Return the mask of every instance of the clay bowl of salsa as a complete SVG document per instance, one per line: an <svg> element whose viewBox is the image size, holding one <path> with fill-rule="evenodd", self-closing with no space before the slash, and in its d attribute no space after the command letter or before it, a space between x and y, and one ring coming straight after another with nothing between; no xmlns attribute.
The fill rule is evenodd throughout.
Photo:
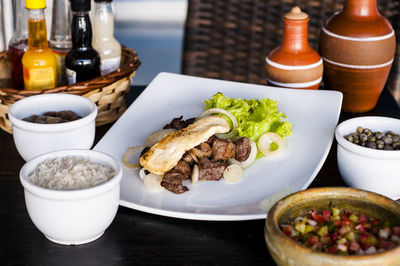
<svg viewBox="0 0 400 266"><path fill-rule="evenodd" d="M375 193L353 188L339 187L331 187L329 188L314 188L292 194L278 201L268 212L265 228L265 238L268 249L275 262L279 265L336 265L400 265L400 244L399 240L400 218L400 204L384 196Z"/></svg>

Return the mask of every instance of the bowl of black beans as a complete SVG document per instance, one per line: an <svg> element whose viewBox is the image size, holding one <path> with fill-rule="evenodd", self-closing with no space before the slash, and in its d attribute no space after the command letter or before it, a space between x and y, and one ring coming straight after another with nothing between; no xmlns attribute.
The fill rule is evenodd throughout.
<svg viewBox="0 0 400 266"><path fill-rule="evenodd" d="M95 120L97 116L97 106L90 100L82 96L59 93L45 93L43 94L27 97L14 103L8 110L8 115L12 125L14 142L19 153L24 160L28 161L37 156L49 152L67 149L90 149L94 141L95 135Z"/></svg>
<svg viewBox="0 0 400 266"><path fill-rule="evenodd" d="M337 153L337 158L339 171L344 181L348 186L371 191L396 199L400 199L400 120L393 118L372 116L360 117L347 120L338 125L335 132L335 136L338 144Z"/></svg>

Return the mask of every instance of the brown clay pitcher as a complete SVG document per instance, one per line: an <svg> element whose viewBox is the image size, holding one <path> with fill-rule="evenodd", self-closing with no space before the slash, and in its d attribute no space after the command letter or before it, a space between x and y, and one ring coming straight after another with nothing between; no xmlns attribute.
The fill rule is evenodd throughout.
<svg viewBox="0 0 400 266"><path fill-rule="evenodd" d="M343 94L343 101L342 110L348 112L365 112L374 108L387 80L394 56L396 43L393 29L389 22L378 13L376 0L347 0L344 5L343 11L336 13L327 20L322 29L319 42L321 55L324 61L324 84L329 89L341 91Z"/></svg>
<svg viewBox="0 0 400 266"><path fill-rule="evenodd" d="M283 20L284 25L282 45L273 50L267 57L265 67L267 80L269 85L289 88L306 89L318 89L322 79L323 67L322 60L318 53L309 46L308 39L308 24L309 18L307 14L302 12L299 7L293 7L291 12L284 15Z"/></svg>

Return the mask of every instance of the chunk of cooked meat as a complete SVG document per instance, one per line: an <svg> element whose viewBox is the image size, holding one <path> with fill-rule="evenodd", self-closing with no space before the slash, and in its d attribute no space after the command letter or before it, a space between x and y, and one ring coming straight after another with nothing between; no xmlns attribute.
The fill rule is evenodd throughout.
<svg viewBox="0 0 400 266"><path fill-rule="evenodd" d="M186 179L184 175L180 172L176 170L170 170L164 175L160 185L164 187L168 190L176 194L180 194L185 192L189 190L187 187L182 185L182 181Z"/></svg>
<svg viewBox="0 0 400 266"><path fill-rule="evenodd" d="M190 118L186 120L185 119L185 123L187 124L187 126L194 123L196 119L195 116L194 118Z"/></svg>
<svg viewBox="0 0 400 266"><path fill-rule="evenodd" d="M208 144L211 146L212 146L214 141L217 139L220 139L216 136L214 135L210 137L206 142Z"/></svg>
<svg viewBox="0 0 400 266"><path fill-rule="evenodd" d="M218 161L210 160L207 158L203 158L199 163L198 165L199 169L199 180L218 180L222 178L227 165L226 161Z"/></svg>
<svg viewBox="0 0 400 266"><path fill-rule="evenodd" d="M182 185L183 180L188 179L190 178L192 170L189 164L182 160L180 160L176 166L171 170L166 173L165 174L161 182L161 186L162 186L174 193L179 194L180 194L189 190L187 187Z"/></svg>
<svg viewBox="0 0 400 266"><path fill-rule="evenodd" d="M235 147L233 143L231 141L222 139L217 139L213 141L212 150L212 156L214 160L226 160L235 156Z"/></svg>
<svg viewBox="0 0 400 266"><path fill-rule="evenodd" d="M234 141L235 147L235 155L234 157L237 161L242 162L248 159L249 156L251 151L251 147L249 138L245 137L243 137L241 138L235 142Z"/></svg>
<svg viewBox="0 0 400 266"><path fill-rule="evenodd" d="M170 128L174 129L179 130L186 127L194 122L195 118L191 118L186 120L182 120L183 116L180 116L180 117L172 119L172 121L168 124L163 127L163 129L170 129Z"/></svg>
<svg viewBox="0 0 400 266"><path fill-rule="evenodd" d="M192 170L189 164L186 162L182 160L180 160L176 166L172 169L180 172L184 175L185 179L189 179L191 177L192 171Z"/></svg>
<svg viewBox="0 0 400 266"><path fill-rule="evenodd" d="M163 175L174 167L182 157L185 152L208 140L213 135L219 133L224 133L228 132L230 128L225 119L219 116L210 116L196 121L187 127L175 132L172 132L167 135L159 142L153 145L144 155L140 157L140 164L152 173L154 174Z"/></svg>

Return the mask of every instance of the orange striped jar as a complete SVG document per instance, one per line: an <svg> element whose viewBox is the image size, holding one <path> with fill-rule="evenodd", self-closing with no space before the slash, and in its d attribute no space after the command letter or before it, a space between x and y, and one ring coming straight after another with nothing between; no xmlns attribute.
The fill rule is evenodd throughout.
<svg viewBox="0 0 400 266"><path fill-rule="evenodd" d="M326 87L333 90L340 90L343 94L343 101L342 110L348 112L365 112L374 108L387 80L394 56L396 44L394 30L388 21L378 13L376 0L347 0L342 11L336 13L328 19L322 28L319 43L320 52L324 62L324 82Z"/></svg>
<svg viewBox="0 0 400 266"><path fill-rule="evenodd" d="M265 68L268 85L297 89L318 89L322 79L323 67L322 60L318 53L309 46L308 39L308 24L309 18L307 14L302 12L299 7L295 7L283 17L284 27L282 45L273 50L266 58L266 63Z"/></svg>

